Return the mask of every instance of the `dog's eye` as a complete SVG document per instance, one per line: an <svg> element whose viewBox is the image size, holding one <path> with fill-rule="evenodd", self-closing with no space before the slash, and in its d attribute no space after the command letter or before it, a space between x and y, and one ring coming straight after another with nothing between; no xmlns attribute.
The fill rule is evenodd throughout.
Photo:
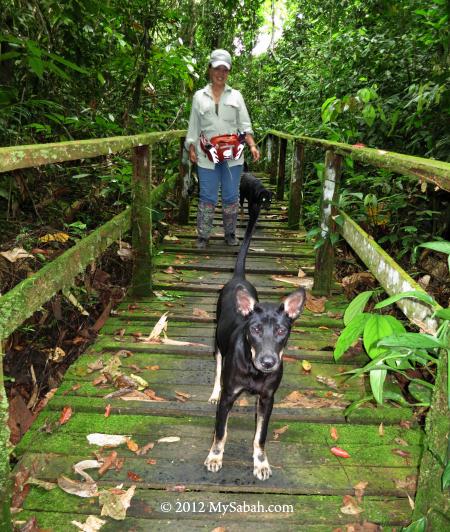
<svg viewBox="0 0 450 532"><path fill-rule="evenodd" d="M253 334L257 335L261 334L262 330L261 326L252 326L250 329L252 333Z"/></svg>
<svg viewBox="0 0 450 532"><path fill-rule="evenodd" d="M282 327L278 327L276 330L276 335L279 336L284 336L286 334L287 330L286 328Z"/></svg>

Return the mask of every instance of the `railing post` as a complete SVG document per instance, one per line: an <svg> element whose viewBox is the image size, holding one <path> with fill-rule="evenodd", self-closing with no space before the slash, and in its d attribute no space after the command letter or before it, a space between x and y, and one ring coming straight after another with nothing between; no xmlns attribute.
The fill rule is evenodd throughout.
<svg viewBox="0 0 450 532"><path fill-rule="evenodd" d="M298 141L294 141L292 168L289 199L288 222L288 228L294 230L299 230L302 211L303 201L303 187L304 165L304 145Z"/></svg>
<svg viewBox="0 0 450 532"><path fill-rule="evenodd" d="M11 487L8 445L10 433L8 427L8 402L4 386L3 369L3 337L2 330L0 327L0 523L5 527L0 530L7 532L12 531L12 523L10 511L10 507Z"/></svg>
<svg viewBox="0 0 450 532"><path fill-rule="evenodd" d="M287 139L281 138L279 142L279 150L278 173L277 188L277 192L276 196L277 200L282 201L284 198L285 176L286 163L287 143Z"/></svg>
<svg viewBox="0 0 450 532"><path fill-rule="evenodd" d="M322 245L317 249L315 261L314 282L312 292L316 295L330 295L333 280L334 260L334 246L332 240L332 236L335 232L336 225L333 219L333 215L336 211L336 204L338 197L338 191L340 182L342 163L342 157L330 150L326 152L322 200L321 201L321 236L324 241Z"/></svg>
<svg viewBox="0 0 450 532"><path fill-rule="evenodd" d="M132 207L131 219L132 227L132 245L134 252L134 260L132 282L132 294L135 296L147 296L152 294L152 220L151 187L152 152L149 145L134 147L133 162Z"/></svg>
<svg viewBox="0 0 450 532"><path fill-rule="evenodd" d="M270 181L269 181L271 185L275 185L277 182L278 159L279 151L279 138L273 135L270 135L271 141L270 148L271 146L270 153L271 153L270 160L269 169Z"/></svg>
<svg viewBox="0 0 450 532"><path fill-rule="evenodd" d="M180 138L179 165L179 173L178 186L179 200L178 223L183 225L188 224L189 220L190 199L189 198L189 163L184 165L183 156L185 151L184 146L185 138Z"/></svg>

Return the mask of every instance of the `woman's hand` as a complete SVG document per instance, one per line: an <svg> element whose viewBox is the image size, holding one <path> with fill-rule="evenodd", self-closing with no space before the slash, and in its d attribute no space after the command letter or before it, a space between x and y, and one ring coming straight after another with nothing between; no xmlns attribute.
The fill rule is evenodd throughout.
<svg viewBox="0 0 450 532"><path fill-rule="evenodd" d="M252 155L253 159L253 162L257 162L260 158L260 153L256 145L254 143L251 147L250 145L250 151Z"/></svg>
<svg viewBox="0 0 450 532"><path fill-rule="evenodd" d="M189 158L192 164L197 164L198 160L196 153L195 146L194 144L191 144L189 148Z"/></svg>

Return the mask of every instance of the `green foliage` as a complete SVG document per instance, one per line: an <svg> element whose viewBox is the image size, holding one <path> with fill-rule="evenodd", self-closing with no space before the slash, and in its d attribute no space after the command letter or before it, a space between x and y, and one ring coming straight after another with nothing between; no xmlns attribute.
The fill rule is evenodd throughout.
<svg viewBox="0 0 450 532"><path fill-rule="evenodd" d="M403 404L407 402L401 396L385 390L385 383L388 372L401 373L409 382L408 391L421 406L430 406L433 384L423 379L416 378L414 373L409 374L408 370L425 366L428 368L435 365L440 349L448 349L449 320L444 319L436 335L406 331L404 326L395 316L364 312L367 303L374 294L372 290L360 294L350 303L344 314L345 327L337 341L334 352L336 362L354 344L362 337L365 350L371 361L362 368L348 372L356 377L368 373L372 394L361 399L349 406L346 411L347 416L361 404L374 398L380 405L387 399ZM374 310L382 309L404 298L412 298L420 300L433 308L435 317L441 311L428 294L414 291L394 295L375 305Z"/></svg>

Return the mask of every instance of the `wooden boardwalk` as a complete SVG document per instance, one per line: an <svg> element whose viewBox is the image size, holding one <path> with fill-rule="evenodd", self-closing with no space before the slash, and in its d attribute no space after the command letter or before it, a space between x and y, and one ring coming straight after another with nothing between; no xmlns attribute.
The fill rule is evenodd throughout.
<svg viewBox="0 0 450 532"><path fill-rule="evenodd" d="M68 371L63 383L15 451L19 460L15 471L28 472L37 479L54 482L63 475L79 481L83 478L73 471L74 463L117 452L119 460L100 477L96 469L88 470L100 489L137 486L124 522L105 517L102 531L213 530L240 531L251 525L263 530L329 531L353 523L372 522L391 530L409 522L412 510L407 495L414 497L414 481L421 452L422 432L415 427L409 410L397 408L360 408L347 423L342 412L346 404L367 394L364 380L347 381L340 375L362 360L345 358L336 365L331 356L347 303L337 286L323 313L306 310L294 327L286 354L285 372L270 425L267 451L274 475L265 483L253 477L252 444L254 428L254 398L243 396L232 412L222 470L216 474L207 472L203 464L210 447L216 409L207 402L214 380L213 344L215 304L219 287L230 278L237 250L224 246L219 226L207 251L195 250L194 218L191 226L171 228L170 237L157 252L154 286L157 297L141 300L126 299L102 329L97 341ZM248 279L257 286L261 299L279 299L294 288L275 277L296 276L300 267L307 275L303 281L308 284L314 267L314 252L302 233L285 230L286 208L279 204L260 219L247 262ZM15 515L15 520L24 521L35 515L40 528L58 531L78 530L71 521L85 522L89 515L100 516L99 497L80 498L56 488L49 491L33 484L23 503L23 510ZM167 338L201 345L177 345L142 342L164 312L168 312ZM149 383L133 401L129 396L104 397L119 391L118 381L135 374ZM94 433L127 435L131 442L106 450L88 443L87 435ZM335 445L347 450L351 457L347 459L334 456L329 449ZM73 413L66 424L58 425L62 409L70 405ZM105 371L117 376L115 384L101 377ZM311 362L311 372L303 371L302 360ZM145 453L138 452L149 443L155 445ZM105 418L105 406L111 405L110 415ZM338 440L332 439L333 427L337 430ZM355 485L363 490L355 497ZM162 400L151 400L153 393Z"/></svg>

